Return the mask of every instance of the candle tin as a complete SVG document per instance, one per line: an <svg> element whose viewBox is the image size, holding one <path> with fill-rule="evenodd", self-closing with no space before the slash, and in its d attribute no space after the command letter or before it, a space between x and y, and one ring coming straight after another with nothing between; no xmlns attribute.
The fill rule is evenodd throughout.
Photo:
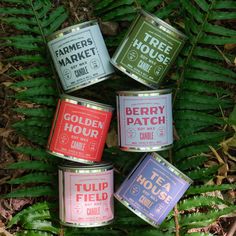
<svg viewBox="0 0 236 236"><path fill-rule="evenodd" d="M113 108L111 106L87 100L66 95L62 95L58 102L56 111L48 142L47 148L49 153L56 156L73 161L90 164L95 162L99 162L101 159L112 115Z"/></svg>
<svg viewBox="0 0 236 236"><path fill-rule="evenodd" d="M71 162L67 163L59 166L59 208L60 206L59 213L61 224L74 227L94 227L106 225L112 223L114 217L113 200L113 165L108 163L103 163L91 166L85 165L79 166Z"/></svg>
<svg viewBox="0 0 236 236"><path fill-rule="evenodd" d="M193 181L156 153L147 153L134 168L114 195L119 201L141 218L153 226L158 227L163 221L168 214L183 195Z"/></svg>
<svg viewBox="0 0 236 236"><path fill-rule="evenodd" d="M171 89L165 89L161 90L141 91L121 91L117 92L117 107L118 129L118 141L121 150L132 152L150 152L168 149L172 147L173 139L172 110L172 99Z"/></svg>
<svg viewBox="0 0 236 236"><path fill-rule="evenodd" d="M170 25L153 15L141 10L139 14L130 27L125 37L119 46L111 59L111 63L118 69L132 78L149 87L157 90L161 81L173 63L178 54L182 48L187 38L185 35Z"/></svg>
<svg viewBox="0 0 236 236"><path fill-rule="evenodd" d="M57 31L48 37L48 45L53 61L61 82L63 89L66 93L69 93L104 80L110 77L114 70L109 61L110 59L106 46L97 21L94 20L71 26L59 31Z"/></svg>

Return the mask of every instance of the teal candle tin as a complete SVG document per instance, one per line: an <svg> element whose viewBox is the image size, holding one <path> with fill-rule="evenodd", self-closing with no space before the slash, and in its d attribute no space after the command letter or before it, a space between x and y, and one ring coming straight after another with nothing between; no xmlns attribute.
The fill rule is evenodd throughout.
<svg viewBox="0 0 236 236"><path fill-rule="evenodd" d="M141 10L139 14L131 26L122 42L111 59L111 63L118 69L132 78L149 87L154 89L158 88L161 81L168 71L184 44L187 38L185 35L170 25L153 15Z"/></svg>

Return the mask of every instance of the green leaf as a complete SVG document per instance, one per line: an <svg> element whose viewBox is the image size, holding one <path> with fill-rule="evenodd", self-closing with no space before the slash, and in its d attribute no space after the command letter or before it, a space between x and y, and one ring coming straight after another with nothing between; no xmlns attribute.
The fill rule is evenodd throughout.
<svg viewBox="0 0 236 236"><path fill-rule="evenodd" d="M43 128L47 128L51 127L51 123L52 123L51 119L44 119L40 118L42 119L36 118L28 118L24 120L22 120L13 124L12 127L18 129L22 129L26 127L31 127L29 126L35 127L35 126Z"/></svg>
<svg viewBox="0 0 236 236"><path fill-rule="evenodd" d="M188 195L199 194L208 192L217 191L217 190L220 191L235 189L236 188L236 184L222 184L220 185L206 185L196 186L192 186L187 190L186 194Z"/></svg>
<svg viewBox="0 0 236 236"><path fill-rule="evenodd" d="M32 109L24 108L17 108L13 109L13 110L19 113L21 113L27 116L38 117L52 118L54 114L54 110L49 108L36 108Z"/></svg>
<svg viewBox="0 0 236 236"><path fill-rule="evenodd" d="M11 75L18 76L34 75L37 74L48 74L48 68L44 66L37 66L39 67L34 67L32 68L19 70L12 73L11 74Z"/></svg>
<svg viewBox="0 0 236 236"><path fill-rule="evenodd" d="M42 220L35 220L31 222L27 222L23 225L25 229L41 230L44 231L50 232L54 234L58 235L59 231L59 229L53 226L51 222L50 221Z"/></svg>
<svg viewBox="0 0 236 236"><path fill-rule="evenodd" d="M35 204L29 207L24 209L19 212L8 222L7 227L9 228L13 225L18 224L18 223L25 215L39 211L47 210L51 208L55 208L55 204L53 204L45 201L43 202L35 203Z"/></svg>
<svg viewBox="0 0 236 236"><path fill-rule="evenodd" d="M55 165L47 163L40 161L22 161L14 163L8 165L7 168L10 169L27 169L32 170L43 171L52 172L56 170L58 168Z"/></svg>
<svg viewBox="0 0 236 236"><path fill-rule="evenodd" d="M136 11L136 9L134 7L130 6L124 6L124 7L113 10L113 11L103 15L102 19L105 21L108 21L113 19L116 18L120 19L124 16L131 13L135 13Z"/></svg>
<svg viewBox="0 0 236 236"><path fill-rule="evenodd" d="M7 194L2 195L3 198L13 198L30 197L35 197L52 196L57 196L57 194L55 190L48 186L39 186L35 187L31 187L23 189L14 190L11 192Z"/></svg>
<svg viewBox="0 0 236 236"><path fill-rule="evenodd" d="M220 210L212 210L206 213L195 213L186 215L181 218L180 223L183 226L181 227L186 226L187 228L191 228L191 226L196 227L198 227L205 226L207 222L207 226L208 225L213 222L220 216L228 214L233 212L236 211L236 206L231 206Z"/></svg>
<svg viewBox="0 0 236 236"><path fill-rule="evenodd" d="M209 16L209 19L212 20L228 20L235 19L236 17L236 13L234 12L230 12L216 11L212 11Z"/></svg>
<svg viewBox="0 0 236 236"><path fill-rule="evenodd" d="M230 205L229 203L217 197L207 196L195 196L195 197L187 199L184 200L178 203L178 210L182 211L183 210L189 210L197 207L201 207L205 206L207 207L211 206L226 205Z"/></svg>
<svg viewBox="0 0 236 236"><path fill-rule="evenodd" d="M196 170L189 171L185 173L190 179L194 180L205 181L210 179L214 177L213 176L218 170L220 166L218 165L214 165L216 166L212 166L208 168L203 168Z"/></svg>
<svg viewBox="0 0 236 236"><path fill-rule="evenodd" d="M197 22L201 23L203 22L203 18L204 18L201 12L197 10L197 8L192 5L190 1L186 0L180 0L180 1L183 6L190 14L191 15L195 18Z"/></svg>
<svg viewBox="0 0 236 236"><path fill-rule="evenodd" d="M216 139L216 138L220 140L226 136L227 136L227 133L222 131L218 131L220 132L199 132L195 134L190 135L183 138L178 141L175 142L174 149L175 151L185 146L190 145L197 142L208 143L206 142L212 139Z"/></svg>
<svg viewBox="0 0 236 236"><path fill-rule="evenodd" d="M53 236L54 234L48 232L36 230L26 230L18 232L17 231L16 236Z"/></svg>
<svg viewBox="0 0 236 236"><path fill-rule="evenodd" d="M32 173L28 174L18 178L12 179L6 183L11 184L18 184L35 183L53 183L54 179L55 181L55 176L49 175L45 173Z"/></svg>
<svg viewBox="0 0 236 236"><path fill-rule="evenodd" d="M55 80L49 78L39 77L40 78L35 78L22 81L12 84L12 87L25 87L29 88L33 87L50 86L55 86Z"/></svg>
<svg viewBox="0 0 236 236"><path fill-rule="evenodd" d="M217 0L219 1L216 1L213 7L215 9L228 9L233 10L231 9L236 9L235 1L221 0Z"/></svg>
<svg viewBox="0 0 236 236"><path fill-rule="evenodd" d="M205 156L194 156L196 157L192 157L177 164L177 167L181 170L183 171L191 168L195 168L201 166L204 162L208 160L209 159Z"/></svg>
<svg viewBox="0 0 236 236"><path fill-rule="evenodd" d="M191 69L187 69L185 73L186 78L201 80L206 81L216 81L229 83L236 84L236 79L233 79L227 76L220 75L216 73L203 71L201 70Z"/></svg>
<svg viewBox="0 0 236 236"><path fill-rule="evenodd" d="M43 56L38 54L39 55L26 55L14 56L10 58L6 59L6 61L14 61L25 62L34 63L32 62L39 63L45 63L45 60Z"/></svg>
<svg viewBox="0 0 236 236"><path fill-rule="evenodd" d="M20 15L34 15L33 11L30 9L21 8L7 7L2 8L4 7L0 8L0 14L5 14Z"/></svg>
<svg viewBox="0 0 236 236"><path fill-rule="evenodd" d="M23 154L38 158L43 159L51 160L48 158L53 158L53 156L52 156L45 151L45 149L41 149L37 147L38 148L32 148L27 146L24 146L20 147L15 147L13 150L17 152L23 153Z"/></svg>

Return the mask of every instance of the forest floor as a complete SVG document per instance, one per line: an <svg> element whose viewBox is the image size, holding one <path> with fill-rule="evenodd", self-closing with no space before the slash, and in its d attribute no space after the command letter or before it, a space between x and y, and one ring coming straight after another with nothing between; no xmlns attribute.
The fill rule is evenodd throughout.
<svg viewBox="0 0 236 236"><path fill-rule="evenodd" d="M13 48L9 47L0 46L0 126L0 194L8 193L11 189L11 186L6 182L12 178L18 177L22 175L23 171L19 170L7 170L5 166L20 160L26 160L30 157L12 151L12 147L25 145L30 143L23 137L18 135L11 127L12 124L18 120L23 119L20 115L15 113L12 109L16 107L20 107L23 103L10 97L14 95L15 91L10 87L12 83L19 81L20 79L10 75L9 71L19 70L22 66L22 65L6 61L5 59L14 56L16 52ZM54 0L55 4L64 4L68 10L70 15L69 19L64 23L64 27L94 18L92 9L88 3L88 0ZM0 199L0 235L5 236L13 235L6 230L4 226L14 214L23 208L33 203L35 199L23 198L21 199ZM236 231L236 217L221 217L217 222L204 229L205 232L210 232L216 235L229 236L233 236ZM16 30L1 22L0 23L0 37L5 37L17 34ZM110 23L110 24L103 24L103 33L112 35L117 33L118 28L117 24ZM232 50L236 50L236 44L234 45L228 45ZM236 86L231 86L231 91L236 92ZM236 151L234 150L232 154L236 156ZM232 197L235 197L235 192L232 192ZM0 7L4 6L4 4L0 2ZM236 177L231 181L235 182ZM32 104L26 104L30 107ZM235 24L235 20L231 25Z"/></svg>

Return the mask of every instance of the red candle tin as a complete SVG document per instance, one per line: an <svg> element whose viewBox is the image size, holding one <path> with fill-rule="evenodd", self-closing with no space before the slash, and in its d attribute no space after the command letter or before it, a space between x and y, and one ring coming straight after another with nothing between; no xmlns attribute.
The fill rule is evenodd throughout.
<svg viewBox="0 0 236 236"><path fill-rule="evenodd" d="M106 163L102 163L90 166L86 165L79 165L71 162L67 162L59 167L59 213L61 224L74 227L94 227L106 225L112 223L114 217L113 196L113 168L112 164Z"/></svg>
<svg viewBox="0 0 236 236"><path fill-rule="evenodd" d="M66 95L62 95L58 102L57 108L47 146L48 152L53 155L69 160L88 164L100 161L102 156L104 146L112 115L113 108L111 106L87 100Z"/></svg>

